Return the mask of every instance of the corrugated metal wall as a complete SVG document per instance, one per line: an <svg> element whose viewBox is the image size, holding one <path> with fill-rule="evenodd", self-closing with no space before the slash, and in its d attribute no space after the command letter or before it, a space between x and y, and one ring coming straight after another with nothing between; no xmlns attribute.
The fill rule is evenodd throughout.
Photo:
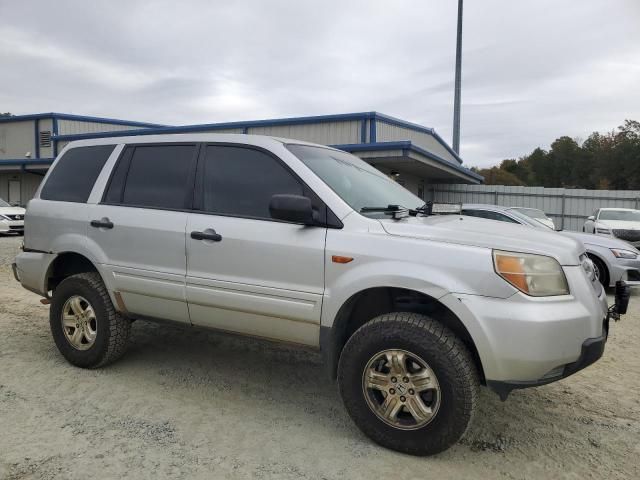
<svg viewBox="0 0 640 480"><path fill-rule="evenodd" d="M25 158L26 153L30 152L32 158L35 158L35 121L18 121L14 122L0 123L0 159L18 159Z"/></svg>
<svg viewBox="0 0 640 480"><path fill-rule="evenodd" d="M253 127L248 129L248 134L267 135L288 138L328 145L360 143L361 137L361 121L343 121L341 122L329 122L309 124L285 125Z"/></svg>
<svg viewBox="0 0 640 480"><path fill-rule="evenodd" d="M640 208L640 191L620 191L554 188L510 186L451 184L444 185L429 185L426 194L428 200L451 203L455 202L491 204L497 205L538 208L554 219L556 226L569 230L581 231L586 218L598 208L609 207Z"/></svg>
<svg viewBox="0 0 640 480"><path fill-rule="evenodd" d="M459 163L447 149L443 146L430 134L391 124L378 120L376 123L376 139L378 142L391 141L399 141L410 140L416 145L428 151L433 153L450 162L459 165Z"/></svg>
<svg viewBox="0 0 640 480"><path fill-rule="evenodd" d="M137 130L145 127L114 124L95 122L60 119L58 122L58 134L61 135L80 134L89 133L108 132L130 130Z"/></svg>

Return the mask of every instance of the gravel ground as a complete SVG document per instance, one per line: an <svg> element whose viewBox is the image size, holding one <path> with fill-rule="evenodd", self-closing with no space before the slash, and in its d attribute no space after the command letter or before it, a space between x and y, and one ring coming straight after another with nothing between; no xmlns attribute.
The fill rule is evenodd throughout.
<svg viewBox="0 0 640 480"><path fill-rule="evenodd" d="M312 479L363 478L573 478L640 479L640 293L632 297L630 313L614 326L603 360L564 381L543 387L514 392L505 404L483 388L480 411L466 437L449 451L432 458L414 458L376 447L354 427L341 405L336 386L325 378L317 353L250 339L138 321L134 322L130 350L120 362L96 372L73 368L58 353L49 334L47 307L13 280L9 265L20 244L20 238L0 237L0 479L170 478L304 478Z"/></svg>

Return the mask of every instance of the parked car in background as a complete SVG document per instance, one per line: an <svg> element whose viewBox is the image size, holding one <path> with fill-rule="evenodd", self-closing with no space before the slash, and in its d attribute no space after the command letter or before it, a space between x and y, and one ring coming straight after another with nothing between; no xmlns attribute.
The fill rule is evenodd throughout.
<svg viewBox="0 0 640 480"><path fill-rule="evenodd" d="M621 208L601 208L595 211L593 215L588 217L583 227L583 232L593 234L619 238L628 242L636 247L640 246L640 210Z"/></svg>
<svg viewBox="0 0 640 480"><path fill-rule="evenodd" d="M593 262L597 277L605 287L613 287L618 280L623 280L632 285L636 284L640 285L640 251L627 242L616 238L569 231L559 231L558 234L571 237L581 242L584 246L589 257ZM519 224L538 229L550 229L547 225L521 213L519 209L486 204L465 204L462 208L462 215L478 217Z"/></svg>
<svg viewBox="0 0 640 480"><path fill-rule="evenodd" d="M518 212L536 220L554 230L556 229L553 219L547 216L544 211L535 208L521 207L509 207L509 210Z"/></svg>
<svg viewBox="0 0 640 480"><path fill-rule="evenodd" d="M4 200L0 198L0 234L13 233L20 235L22 235L24 231L24 223L25 209L20 207L12 206Z"/></svg>

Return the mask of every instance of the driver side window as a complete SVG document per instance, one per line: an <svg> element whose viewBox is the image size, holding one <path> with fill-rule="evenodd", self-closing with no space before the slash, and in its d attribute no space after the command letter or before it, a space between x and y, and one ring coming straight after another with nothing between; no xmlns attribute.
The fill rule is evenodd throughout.
<svg viewBox="0 0 640 480"><path fill-rule="evenodd" d="M201 165L199 175L203 180L202 210L217 214L270 220L269 204L272 196L276 194L286 194L303 195L303 186L284 166L273 157L262 151L245 147L208 145Z"/></svg>

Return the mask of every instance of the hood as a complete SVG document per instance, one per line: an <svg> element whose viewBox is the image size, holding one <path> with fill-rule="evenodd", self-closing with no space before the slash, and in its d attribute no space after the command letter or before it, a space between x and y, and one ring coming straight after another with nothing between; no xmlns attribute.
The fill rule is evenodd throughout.
<svg viewBox="0 0 640 480"><path fill-rule="evenodd" d="M587 233L567 231L561 231L560 234L573 238L580 241L585 245L587 244L607 248L613 248L624 249L633 251L637 251L635 247L626 241L610 236L596 235Z"/></svg>
<svg viewBox="0 0 640 480"><path fill-rule="evenodd" d="M0 215L24 215L26 211L24 208L20 207L0 207Z"/></svg>
<svg viewBox="0 0 640 480"><path fill-rule="evenodd" d="M559 235L555 232L531 229L524 226L497 221L456 215L442 215L425 217L411 217L400 220L386 219L380 220L385 231L392 235L495 249L518 252L539 254L554 257L563 265L579 265L579 257L584 251L584 246L578 241L567 236Z"/></svg>
<svg viewBox="0 0 640 480"><path fill-rule="evenodd" d="M608 227L612 229L640 230L640 222L634 221L612 220L598 220L596 225L600 225Z"/></svg>

